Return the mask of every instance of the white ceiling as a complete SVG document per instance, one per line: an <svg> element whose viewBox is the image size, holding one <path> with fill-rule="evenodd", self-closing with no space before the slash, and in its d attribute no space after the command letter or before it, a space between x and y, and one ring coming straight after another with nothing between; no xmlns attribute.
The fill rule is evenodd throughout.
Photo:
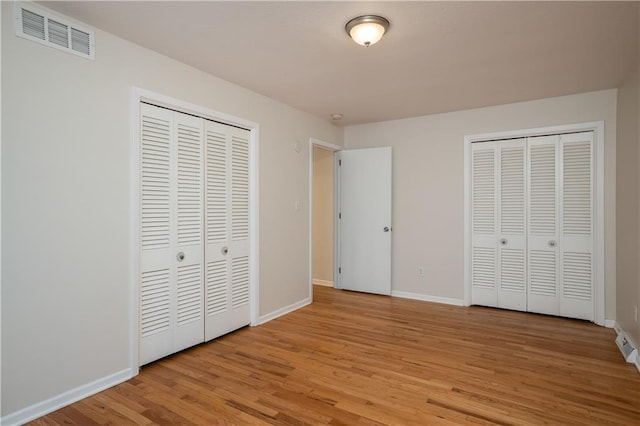
<svg viewBox="0 0 640 426"><path fill-rule="evenodd" d="M331 113L342 113L344 117L340 124L355 124L430 114L617 87L621 80L638 65L639 13L638 2L308 2L240 2L46 2L46 6L79 20L237 84L328 120ZM369 48L358 46L348 38L343 26L348 20L360 14L380 14L391 20L391 28L381 42ZM99 38L95 50L100 54Z"/></svg>

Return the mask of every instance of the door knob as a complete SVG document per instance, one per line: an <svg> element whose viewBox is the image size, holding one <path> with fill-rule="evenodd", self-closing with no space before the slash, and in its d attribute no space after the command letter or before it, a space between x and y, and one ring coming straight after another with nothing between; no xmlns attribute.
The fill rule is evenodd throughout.
<svg viewBox="0 0 640 426"><path fill-rule="evenodd" d="M185 254L183 252L179 252L176 257L179 262L183 261L185 258Z"/></svg>
<svg viewBox="0 0 640 426"><path fill-rule="evenodd" d="M389 232L390 230L390 228L385 226L383 229L384 232Z"/></svg>
<svg viewBox="0 0 640 426"><path fill-rule="evenodd" d="M221 252L224 256L225 255L228 253L228 249L225 245L225 247L222 247Z"/></svg>
<svg viewBox="0 0 640 426"><path fill-rule="evenodd" d="M548 242L548 246L552 248L556 247L557 246L557 242L555 240L551 240Z"/></svg>
<svg viewBox="0 0 640 426"><path fill-rule="evenodd" d="M503 245L503 246L508 244L508 240L504 238L500 239L500 244Z"/></svg>

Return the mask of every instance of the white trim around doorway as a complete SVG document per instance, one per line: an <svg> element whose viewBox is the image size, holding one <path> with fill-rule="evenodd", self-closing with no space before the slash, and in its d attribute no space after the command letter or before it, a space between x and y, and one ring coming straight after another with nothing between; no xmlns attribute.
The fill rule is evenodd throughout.
<svg viewBox="0 0 640 426"><path fill-rule="evenodd" d="M595 274L594 279L595 288L594 307L594 323L605 327L605 292L604 249L604 122L600 121L537 128L471 135L464 136L464 300L464 306L469 306L471 302L471 187L471 144L475 142L507 139L589 131L594 131L594 146L595 184L594 188L595 220L594 226L595 230L594 241Z"/></svg>
<svg viewBox="0 0 640 426"><path fill-rule="evenodd" d="M313 215L313 184L314 168L313 150L314 146L329 150L335 153L344 149L344 147L320 140L311 137L309 140L309 226L309 262L308 266L309 274L308 278L309 292L309 301L313 300ZM334 219L334 272L333 283L337 283L337 268L339 257L337 242L338 239L336 222ZM337 200L337 179L335 179L336 173L335 154L334 157L334 200ZM338 209L334 208L334 217L337 210Z"/></svg>

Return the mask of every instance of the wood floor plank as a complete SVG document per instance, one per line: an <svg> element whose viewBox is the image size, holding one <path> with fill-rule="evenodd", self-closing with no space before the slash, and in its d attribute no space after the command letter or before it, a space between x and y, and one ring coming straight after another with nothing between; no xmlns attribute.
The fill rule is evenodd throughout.
<svg viewBox="0 0 640 426"><path fill-rule="evenodd" d="M144 425L213 424L236 425L437 425L441 424L508 425L640 425L640 375L633 366L624 362L614 342L614 331L582 321L479 307L466 308L376 295L363 294L315 286L313 304L256 328L246 328L143 367L138 377L34 421L32 425Z"/></svg>

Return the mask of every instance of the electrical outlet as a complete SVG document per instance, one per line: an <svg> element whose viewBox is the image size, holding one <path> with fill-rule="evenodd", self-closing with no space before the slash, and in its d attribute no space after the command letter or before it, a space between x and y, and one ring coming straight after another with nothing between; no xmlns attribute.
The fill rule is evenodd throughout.
<svg viewBox="0 0 640 426"><path fill-rule="evenodd" d="M420 266L417 269L417 276L419 277L423 277L424 275L424 267Z"/></svg>

